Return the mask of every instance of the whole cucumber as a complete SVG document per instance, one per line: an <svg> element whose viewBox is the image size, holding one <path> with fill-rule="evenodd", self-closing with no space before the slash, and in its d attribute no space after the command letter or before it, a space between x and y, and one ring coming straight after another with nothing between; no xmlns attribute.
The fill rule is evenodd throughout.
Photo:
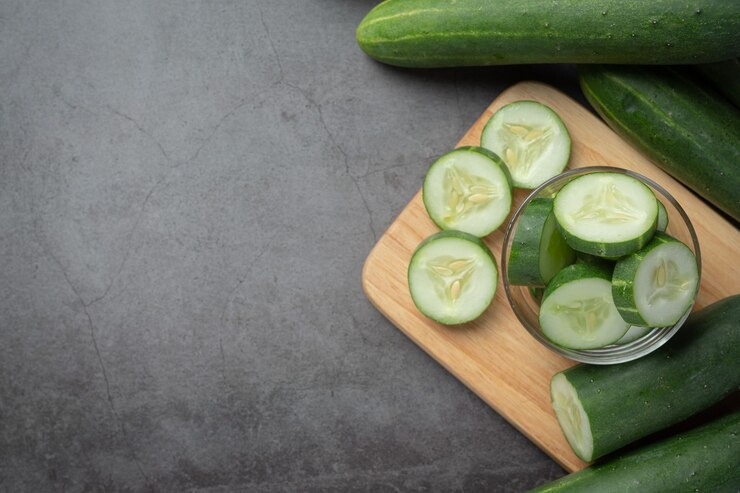
<svg viewBox="0 0 740 493"><path fill-rule="evenodd" d="M436 67L540 63L697 64L733 58L740 55L740 2L724 0L604 0L600 1L570 0L549 1L535 0L385 0L370 11L357 27L356 38L361 48L371 57L389 64L408 67Z"/></svg>
<svg viewBox="0 0 740 493"><path fill-rule="evenodd" d="M658 67L607 65L580 65L579 70L579 81L585 97L611 128L646 155L658 166L735 220L740 222L740 111L724 98L697 83L675 67Z"/></svg>
<svg viewBox="0 0 740 493"><path fill-rule="evenodd" d="M740 484L740 412L736 411L701 426L611 458L532 490L538 493L575 492L602 493L635 491L640 492L669 492L673 493L690 492L737 492Z"/></svg>

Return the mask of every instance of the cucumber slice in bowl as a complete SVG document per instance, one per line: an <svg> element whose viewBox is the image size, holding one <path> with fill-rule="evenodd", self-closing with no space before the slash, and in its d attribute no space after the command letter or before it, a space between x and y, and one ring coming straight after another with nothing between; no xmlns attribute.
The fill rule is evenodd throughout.
<svg viewBox="0 0 740 493"><path fill-rule="evenodd" d="M514 186L518 188L534 189L549 179L561 173L568 163L571 150L571 138L561 118L551 109L545 105L536 101L522 100L507 104L495 112L484 127L481 137L481 146L489 149L503 158L511 174Z"/></svg>
<svg viewBox="0 0 740 493"><path fill-rule="evenodd" d="M427 173L423 184L422 193L423 202L428 214L437 226L444 230L458 230L480 237L486 236L500 226L509 214L512 203L512 185L509 173L501 158L489 150L474 146L458 148L443 155L433 163Z"/></svg>
<svg viewBox="0 0 740 493"><path fill-rule="evenodd" d="M517 285L544 286L549 282L556 273L566 266L572 264L576 258L575 251L568 246L559 231L552 211L553 203L552 199L543 197L532 199L522 213L514 237L508 262L508 268L507 272L509 283Z"/></svg>
<svg viewBox="0 0 740 493"><path fill-rule="evenodd" d="M412 255L408 269L408 282L412 300L421 313L433 320L446 325L462 324L478 318L490 304L495 294L498 281L498 269L495 259L486 245L481 239L468 233L452 230L446 230L430 236L421 243Z"/></svg>
<svg viewBox="0 0 740 493"><path fill-rule="evenodd" d="M606 258L614 258L629 254L642 248L652 237L656 229L658 216L658 201L652 190L639 180L626 174L614 172L593 172L573 179L560 189L554 200L554 213L561 231L568 244L577 251Z"/></svg>
<svg viewBox="0 0 740 493"><path fill-rule="evenodd" d="M539 313L539 321L542 334L556 345L571 349L591 349L600 348L614 343L624 336L630 326L619 314L612 298L611 273L608 269L594 265L576 263L564 268L552 280L545 291Z"/></svg>
<svg viewBox="0 0 740 493"><path fill-rule="evenodd" d="M612 292L615 303L623 319L635 325L655 327L667 327L675 324L692 308L699 285L700 274L694 253L682 242L664 233L657 232L651 241L642 249L628 256L621 258L615 265L612 281Z"/></svg>

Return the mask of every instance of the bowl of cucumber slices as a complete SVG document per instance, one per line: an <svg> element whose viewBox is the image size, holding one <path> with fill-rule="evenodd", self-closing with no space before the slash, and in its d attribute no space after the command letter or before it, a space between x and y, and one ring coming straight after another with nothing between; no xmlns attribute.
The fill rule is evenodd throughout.
<svg viewBox="0 0 740 493"><path fill-rule="evenodd" d="M626 169L602 166L569 170L547 181L531 192L515 212L505 231L501 259L504 288L511 307L524 328L543 345L572 360L594 364L614 364L629 361L648 354L665 343L677 332L692 310L700 283L701 263L700 247L693 226L679 203L661 186L648 178Z"/></svg>

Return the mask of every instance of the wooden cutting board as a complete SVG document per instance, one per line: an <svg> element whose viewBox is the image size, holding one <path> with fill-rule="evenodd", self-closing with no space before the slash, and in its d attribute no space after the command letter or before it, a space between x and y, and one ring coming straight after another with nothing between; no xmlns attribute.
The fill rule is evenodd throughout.
<svg viewBox="0 0 740 493"><path fill-rule="evenodd" d="M547 350L531 337L519 323L508 304L501 280L493 303L480 319L462 326L448 327L429 321L417 311L409 295L406 274L410 256L421 240L438 231L425 212L419 191L378 241L365 262L362 279L365 292L371 302L394 324L437 361L568 471L580 470L586 465L574 455L562 434L550 405L549 382L552 375L574 363ZM495 110L512 101L524 99L537 100L549 106L561 116L571 134L573 145L569 168L597 165L607 165L631 169L652 179L669 191L685 209L696 230L702 253L702 280L695 309L740 291L740 232L701 200L650 162L621 139L599 119L578 103L553 88L539 83L523 82L509 88L494 101L461 139L457 145L478 145L482 128ZM500 266L504 225L485 239ZM526 197L526 191L517 191L512 213Z"/></svg>

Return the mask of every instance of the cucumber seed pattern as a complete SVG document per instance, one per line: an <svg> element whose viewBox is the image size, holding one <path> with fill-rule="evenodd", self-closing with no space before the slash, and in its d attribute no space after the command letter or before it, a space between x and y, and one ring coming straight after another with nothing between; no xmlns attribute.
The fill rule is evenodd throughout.
<svg viewBox="0 0 740 493"><path fill-rule="evenodd" d="M581 335L585 336L594 335L594 333L609 315L612 304L604 296L575 300L566 304L553 304L552 311L564 318L568 321L568 326Z"/></svg>
<svg viewBox="0 0 740 493"><path fill-rule="evenodd" d="M602 185L596 192L585 195L580 209L573 213L572 218L577 221L586 220L595 220L602 223L611 224L627 223L637 221L644 217L645 213L638 208L635 203L630 197L619 190L614 183L608 183Z"/></svg>
<svg viewBox="0 0 740 493"><path fill-rule="evenodd" d="M504 160L509 168L512 170L512 174L523 177L528 176L533 164L553 140L554 134L552 127L537 127L525 125L517 123L504 123L502 133L503 140L506 144L504 148Z"/></svg>
<svg viewBox="0 0 740 493"><path fill-rule="evenodd" d="M651 305L661 300L671 301L684 296L692 285L691 279L681 278L678 266L673 260L667 260L662 258L659 266L655 269L652 280L654 290L647 301Z"/></svg>
<svg viewBox="0 0 740 493"><path fill-rule="evenodd" d="M502 194L498 187L485 178L470 173L457 167L453 164L445 170L446 209L445 221L452 223L463 218L470 213L485 206L494 200L501 198Z"/></svg>
<svg viewBox="0 0 740 493"><path fill-rule="evenodd" d="M454 303L458 299L465 288L474 270L476 262L474 258L456 258L449 256L441 256L428 260L427 267L435 287L441 298L447 299Z"/></svg>

